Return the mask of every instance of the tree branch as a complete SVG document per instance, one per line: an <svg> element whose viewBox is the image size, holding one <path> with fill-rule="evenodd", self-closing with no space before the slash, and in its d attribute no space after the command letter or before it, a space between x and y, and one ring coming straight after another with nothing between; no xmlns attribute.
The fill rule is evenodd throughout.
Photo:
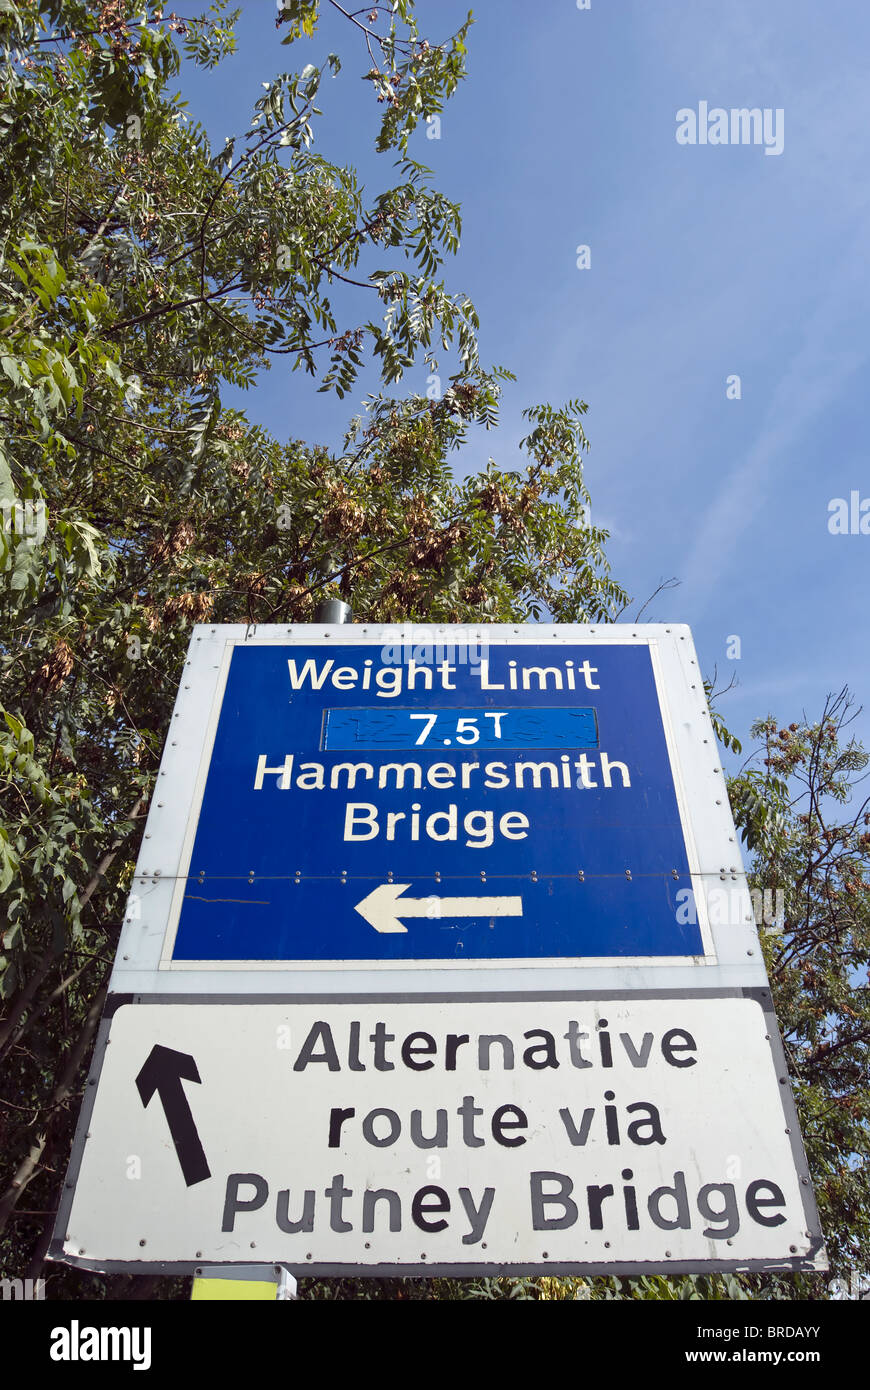
<svg viewBox="0 0 870 1390"><path fill-rule="evenodd" d="M107 980L95 996L87 1015L84 1027L69 1055L59 1081L46 1108L51 1111L42 1132L35 1139L25 1157L19 1165L9 1186L0 1199L0 1236L26 1188L36 1173L46 1147L57 1110L70 1096L78 1071L96 1032L107 995L108 985Z"/></svg>

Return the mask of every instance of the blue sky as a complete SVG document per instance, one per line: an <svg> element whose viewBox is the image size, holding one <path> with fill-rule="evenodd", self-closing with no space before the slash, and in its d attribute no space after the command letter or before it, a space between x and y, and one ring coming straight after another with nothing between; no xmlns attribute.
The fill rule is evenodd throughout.
<svg viewBox="0 0 870 1390"><path fill-rule="evenodd" d="M720 703L721 716L744 742L752 719L773 712L783 724L820 711L826 692L847 684L870 707L870 644L866 617L870 535L832 535L827 528L831 498L870 497L867 442L870 201L870 91L866 79L870 9L848 0L719 0L593 0L581 11L574 0L478 0L469 42L469 75L441 116L440 140L416 133L410 152L433 169L435 187L463 206L462 250L444 269L448 288L468 291L481 316L481 359L511 368L498 432L477 435L455 462L459 471L476 470L491 454L501 466L516 467L524 406L580 396L587 402L588 468L593 522L611 531L608 553L614 575L641 605L664 579L681 583L653 600L643 619L691 623L705 673L740 682ZM369 66L340 15L327 11L313 40L281 47L272 0L245 0L236 54L211 74L184 68L183 94L216 143L244 128L265 80L339 50L345 67L322 87L313 149L356 168L372 197L396 180L392 156L373 153L380 108L359 76ZM249 417L277 435L336 445L374 379L364 380L351 399L317 394L313 379L278 364L240 401ZM781 109L782 153L767 155L763 144L678 144L677 111L708 107ZM468 4L418 0L422 31L435 41L447 37L465 18ZM426 392L423 363L397 389ZM727 378L739 374L741 399L726 398ZM590 247L590 268L577 269L579 245ZM870 713L854 729L870 744ZM734 636L740 638L740 659L726 655ZM372 311L357 300L359 322Z"/></svg>

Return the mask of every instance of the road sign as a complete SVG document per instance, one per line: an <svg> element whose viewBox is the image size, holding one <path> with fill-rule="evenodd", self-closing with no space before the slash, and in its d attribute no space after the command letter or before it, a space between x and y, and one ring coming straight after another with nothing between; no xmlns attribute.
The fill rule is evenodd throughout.
<svg viewBox="0 0 870 1390"><path fill-rule="evenodd" d="M703 999L665 996L636 999L371 999L317 1003L124 1004L116 1010L82 1161L91 1179L80 1183L65 1222L66 1250L98 1268L119 1261L181 1271L197 1261L285 1263L298 1272L333 1275L373 1265L376 1273L608 1271L806 1267L818 1250L803 1156L797 1154L785 1089L770 1062L770 1000L728 994Z"/></svg>
<svg viewBox="0 0 870 1390"><path fill-rule="evenodd" d="M338 642L236 643L231 647L197 789L198 801L172 909L163 964L179 966L212 962L371 961L699 957L709 950L697 913L679 913L678 905L692 895L692 828L668 739L666 698L653 644L636 644L502 642L457 660L455 644L435 644L427 654L411 644L356 644L337 630ZM397 914L384 910L402 892Z"/></svg>
<svg viewBox="0 0 870 1390"><path fill-rule="evenodd" d="M826 1266L717 745L688 628L652 626L399 629L310 626L195 629L141 848L53 1250L55 1257L96 1268L183 1270L256 1260L324 1273L694 1270Z"/></svg>

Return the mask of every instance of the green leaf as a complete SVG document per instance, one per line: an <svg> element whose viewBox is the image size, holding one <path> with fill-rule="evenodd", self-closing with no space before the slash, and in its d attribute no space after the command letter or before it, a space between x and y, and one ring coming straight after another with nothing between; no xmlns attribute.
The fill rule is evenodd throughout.
<svg viewBox="0 0 870 1390"><path fill-rule="evenodd" d="M24 730L24 724L13 715L7 711L3 711L3 717L8 727L15 737L16 741L20 741Z"/></svg>

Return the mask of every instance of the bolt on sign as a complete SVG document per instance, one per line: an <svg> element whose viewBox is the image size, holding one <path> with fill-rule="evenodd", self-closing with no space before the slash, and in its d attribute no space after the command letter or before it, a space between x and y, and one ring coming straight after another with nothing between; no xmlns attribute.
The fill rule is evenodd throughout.
<svg viewBox="0 0 870 1390"><path fill-rule="evenodd" d="M319 1275L610 1273L826 1269L825 1255L722 769L689 628L677 625L406 627L195 627L153 797L52 1248L54 1258L100 1270L190 1272L201 1264L276 1264Z"/></svg>

